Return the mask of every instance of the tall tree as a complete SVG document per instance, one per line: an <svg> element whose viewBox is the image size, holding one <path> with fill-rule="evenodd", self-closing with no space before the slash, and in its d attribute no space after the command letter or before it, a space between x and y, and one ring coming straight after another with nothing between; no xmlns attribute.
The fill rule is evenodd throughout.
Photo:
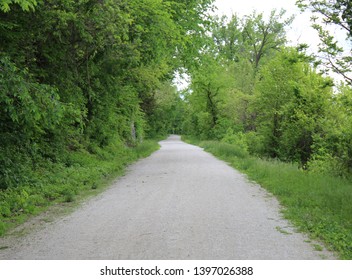
<svg viewBox="0 0 352 280"><path fill-rule="evenodd" d="M274 51L278 49L285 44L286 40L286 35L285 28L292 23L293 17L284 20L285 10L281 10L278 14L276 10L273 10L270 15L268 21L265 21L262 13L257 15L255 12L251 15L244 18L243 27L243 39L245 46L249 51L249 57L250 61L254 64L255 68L258 68L260 61L267 56L268 56Z"/></svg>
<svg viewBox="0 0 352 280"><path fill-rule="evenodd" d="M192 112L189 116L192 120L190 129L194 134L199 135L203 138L221 138L226 131L225 123L227 123L224 108L225 101L227 94L233 83L232 70L225 64L219 63L219 59L213 56L212 52L207 53L203 53L202 59L198 68L193 70L191 73L192 84L186 98L189 103Z"/></svg>
<svg viewBox="0 0 352 280"><path fill-rule="evenodd" d="M217 51L219 55L224 57L230 61L239 61L241 52L243 52L242 31L241 22L240 18L236 15L232 15L230 19L225 16L220 18L214 17L211 31L215 46Z"/></svg>
<svg viewBox="0 0 352 280"><path fill-rule="evenodd" d="M321 134L323 130L323 120L326 118L332 94L332 83L331 79L323 77L309 66L309 62L305 56L294 49L288 48L277 54L275 58L260 70L260 80L256 86L256 104L255 109L258 113L257 124L258 131L264 136L265 144L267 155L285 160L299 162L303 167L311 157L313 152L314 137Z"/></svg>

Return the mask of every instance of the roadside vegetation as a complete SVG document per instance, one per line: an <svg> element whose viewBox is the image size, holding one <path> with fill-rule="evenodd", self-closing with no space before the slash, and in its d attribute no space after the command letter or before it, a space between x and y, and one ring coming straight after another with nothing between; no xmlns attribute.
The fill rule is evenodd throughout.
<svg viewBox="0 0 352 280"><path fill-rule="evenodd" d="M79 199L98 192L118 176L122 175L126 166L140 158L146 157L159 148L156 140L146 140L135 147L127 147L120 141L103 148L95 147L94 154L84 150L69 153L61 163L54 163L50 161L43 161L37 164L36 170L27 169L27 175L29 179L28 183L17 187L4 190L0 193L0 236L4 235L8 230L25 221L30 217L46 210L52 205L74 202L77 198Z"/></svg>
<svg viewBox="0 0 352 280"><path fill-rule="evenodd" d="M194 143L198 144L247 174L251 180L256 181L275 195L286 208L285 216L293 221L300 229L325 242L329 248L336 251L345 259L352 259L352 91L351 54L350 49L343 47L352 44L352 28L351 9L349 1L297 1L298 6L304 10L311 10L316 17L312 23L320 37L319 54L310 53L308 45L302 44L294 46L287 42L286 31L290 26L293 18L284 11L273 11L270 15L254 12L241 18L235 14L230 17L214 17L207 33L203 37L204 45L196 60L196 66L188 69L190 85L183 93L184 101L183 135L187 135L187 140L196 139ZM346 43L338 42L329 31L331 27L345 30ZM330 72L335 72L339 79L333 79Z"/></svg>
<svg viewBox="0 0 352 280"><path fill-rule="evenodd" d="M101 187L102 183L120 173L127 164L157 149L156 141L148 140L179 131L178 120L181 99L172 83L174 72L179 68L188 64L189 56L199 48L194 39L206 26L207 12L212 0L171 1L149 0L86 0L78 1L56 0L41 1L27 0L0 1L0 236L12 225L17 223L55 203L70 202L87 191Z"/></svg>
<svg viewBox="0 0 352 280"><path fill-rule="evenodd" d="M326 244L327 248L338 253L342 259L352 259L352 202L351 181L337 177L333 177L328 174L320 174L308 172L299 168L297 164L284 163L280 161L271 159L261 159L257 157L250 156L248 152L238 145L234 144L230 144L218 141L203 141L190 137L183 137L183 139L192 144L198 145L247 175L249 179L254 181L266 189L278 198L283 208L284 217L288 219L300 230L306 233L314 239L319 240Z"/></svg>

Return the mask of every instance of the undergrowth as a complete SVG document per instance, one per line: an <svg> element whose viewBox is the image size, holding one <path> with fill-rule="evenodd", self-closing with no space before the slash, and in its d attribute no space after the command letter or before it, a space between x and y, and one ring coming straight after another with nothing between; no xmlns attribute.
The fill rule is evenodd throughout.
<svg viewBox="0 0 352 280"><path fill-rule="evenodd" d="M103 149L95 146L90 152L85 150L73 151L67 154L64 161L60 162L42 161L30 175L31 178L30 183L5 190L0 190L0 236L4 235L9 229L23 222L29 217L46 210L49 206L60 203L67 203L75 201L77 196L81 196L99 188L122 173L124 169L127 165L140 158L146 157L159 148L156 140L145 140L135 147L127 147L119 141Z"/></svg>
<svg viewBox="0 0 352 280"><path fill-rule="evenodd" d="M200 141L194 138L184 137L187 142L203 147L204 149L227 162L237 169L248 175L249 179L255 181L277 197L284 208L283 212L285 217L293 222L298 229L309 234L313 238L323 241L329 249L337 252L342 259L352 259L352 181L329 175L312 173L299 169L297 165L280 162L276 160L262 159L253 157L236 146L216 141Z"/></svg>

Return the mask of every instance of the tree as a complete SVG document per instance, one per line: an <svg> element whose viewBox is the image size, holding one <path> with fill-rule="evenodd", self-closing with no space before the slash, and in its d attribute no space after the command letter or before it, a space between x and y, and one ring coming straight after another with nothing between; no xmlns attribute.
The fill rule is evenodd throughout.
<svg viewBox="0 0 352 280"><path fill-rule="evenodd" d="M352 170L352 110L352 90L350 86L341 83L335 90L336 92L333 96L329 105L329 111L324 121L321 133L315 137L315 141L313 147L314 153L308 164L308 168L313 172L327 173L335 176L350 177Z"/></svg>
<svg viewBox="0 0 352 280"><path fill-rule="evenodd" d="M322 134L323 128L323 124L329 110L329 105L332 95L332 83L331 79L323 77L312 68L309 63L309 59L302 54L291 48L287 48L278 53L274 59L260 70L260 80L256 87L256 104L255 109L258 113L257 124L258 131L264 136L267 155L287 161L294 161L300 163L302 167L308 162L313 153L313 147L315 136Z"/></svg>
<svg viewBox="0 0 352 280"><path fill-rule="evenodd" d="M155 103L155 108L153 114L149 117L148 122L148 127L147 132L149 136L155 137L161 135L173 134L177 133L180 134L182 130L182 125L184 118L184 102L181 97L175 86L172 86L170 81L165 81L159 89L156 90L154 95Z"/></svg>
<svg viewBox="0 0 352 280"><path fill-rule="evenodd" d="M278 14L274 9L270 15L269 20L266 22L263 18L263 14L256 14L255 11L252 15L244 17L243 28L243 39L245 46L249 50L249 57L250 61L254 64L255 68L257 69L261 60L272 53L272 51L278 50L282 46L286 43L286 36L285 27L291 24L293 20L293 17L286 19L283 18L286 12L285 10L281 10Z"/></svg>
<svg viewBox="0 0 352 280"><path fill-rule="evenodd" d="M171 5L173 12L173 19L180 29L180 33L183 39L181 43L177 45L174 57L176 66L180 68L189 69L198 67L198 60L201 55L201 50L208 47L209 41L207 41L207 32L211 23L211 18L208 11L214 10L213 4L214 0L174 0L172 1L166 1Z"/></svg>
<svg viewBox="0 0 352 280"><path fill-rule="evenodd" d="M212 36L214 43L214 57L218 57L221 62L226 64L233 73L234 88L229 95L228 102L236 108L232 119L236 121L236 127L241 127L246 131L255 130L255 123L256 113L250 109L253 99L254 87L257 79L256 75L261 65L265 65L267 61L275 55L286 42L286 37L285 28L292 22L292 18L284 19L285 11L276 12L274 9L266 21L263 15L255 12L241 19L237 15L233 15L229 20L227 17L215 18L212 27ZM227 106L227 112L233 111Z"/></svg>
<svg viewBox="0 0 352 280"><path fill-rule="evenodd" d="M282 9L278 14L276 10L273 10L270 15L268 20L265 20L262 13L258 14L255 12L241 19L237 15L233 15L229 20L225 15L220 19L215 16L212 28L212 36L219 55L224 57L230 61L235 61L237 62L242 59L248 59L254 66L257 69L261 60L274 52L286 43L286 33L285 28L292 23L293 17L285 19L284 17L286 12Z"/></svg>
<svg viewBox="0 0 352 280"><path fill-rule="evenodd" d="M56 151L59 158L62 151L62 147L59 140L65 137L66 127L68 126L70 117L75 117L75 113L68 105L61 102L56 88L52 86L35 82L30 79L28 71L20 69L7 57L3 55L0 59L0 155L0 189L11 187L16 187L19 182L28 180L28 171L25 167L36 165L36 161L42 156L46 156L50 155L52 151ZM58 132L62 133L61 137L54 137ZM55 144L55 148L50 146Z"/></svg>
<svg viewBox="0 0 352 280"><path fill-rule="evenodd" d="M225 64L219 63L219 60L211 53L204 53L198 69L192 71L191 76L192 83L190 90L186 96L186 99L190 106L191 113L189 117L193 120L189 122L194 126L190 129L192 133L203 138L216 138L220 139L226 131L229 120L226 116L226 112L224 110L225 106L224 106L228 91L233 86L233 79L231 69Z"/></svg>
<svg viewBox="0 0 352 280"><path fill-rule="evenodd" d="M233 16L229 19L225 16L220 18L214 17L211 32L212 30L212 37L217 51L220 56L224 57L230 61L239 61L241 53L243 50L242 34L240 18L236 15L231 15Z"/></svg>

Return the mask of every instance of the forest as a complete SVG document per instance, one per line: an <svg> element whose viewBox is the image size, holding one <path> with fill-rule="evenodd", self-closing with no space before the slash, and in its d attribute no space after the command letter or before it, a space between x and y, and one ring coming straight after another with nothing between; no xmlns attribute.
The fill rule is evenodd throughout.
<svg viewBox="0 0 352 280"><path fill-rule="evenodd" d="M202 15L209 5L208 1L60 1L2 1L0 30L1 42L0 48L1 56L1 134L1 174L0 185L2 189L16 186L23 178L20 167L35 164L40 159L47 159L51 161L60 161L71 150L82 149L94 150L94 146L103 147L115 141L121 141L132 147L146 136L152 136L158 133L159 128L155 114L159 107L155 97L156 91L166 89L165 84L170 83L174 70L180 65L181 57L187 53L190 43L198 32L202 32L199 26L203 20Z"/></svg>
<svg viewBox="0 0 352 280"><path fill-rule="evenodd" d="M192 54L198 52L197 38L202 36L206 22L206 14L211 5L212 0L180 0L172 1L150 0L81 0L77 1L65 0L1 0L0 5L0 191L0 235L5 231L7 224L23 214L31 214L55 201L72 201L82 189L97 189L100 179L122 170L124 165L141 156L145 156L157 148L156 141L147 140L165 135L170 130L162 115L165 110L178 105L179 98L171 85L174 73ZM170 114L168 120L178 121L179 116Z"/></svg>
<svg viewBox="0 0 352 280"><path fill-rule="evenodd" d="M172 133L202 140L214 140L237 146L246 154L263 159L272 159L296 165L301 171L351 180L352 168L352 56L349 50L339 44L329 30L328 26L335 26L345 31L347 42L351 48L352 36L352 15L351 2L342 0L296 1L301 10L310 10L316 17L311 21L320 38L319 53L311 55L306 44L294 46L287 44L286 31L294 19L285 12L273 10L268 18L257 11L243 17L234 14L231 18L214 16L213 0L46 0L0 0L0 214L5 222L0 222L0 234L5 231L7 222L18 215L35 213L37 208L57 200L71 201L81 188L96 188L100 177L107 177L116 171L116 162L122 166L141 156L145 156L156 149L155 140ZM190 84L186 89L178 91L173 81L176 74L189 76ZM329 73L333 73L340 79L333 79Z"/></svg>

